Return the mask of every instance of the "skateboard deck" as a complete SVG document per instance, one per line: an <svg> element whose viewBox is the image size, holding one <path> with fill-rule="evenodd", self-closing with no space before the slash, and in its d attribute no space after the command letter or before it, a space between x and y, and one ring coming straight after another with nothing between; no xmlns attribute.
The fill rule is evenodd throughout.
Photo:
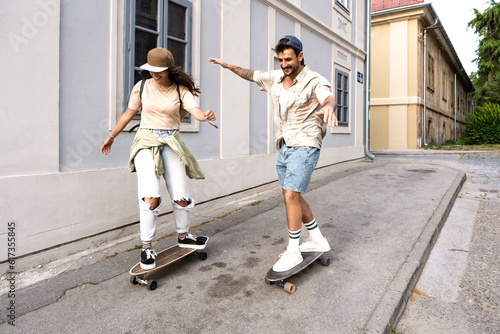
<svg viewBox="0 0 500 334"><path fill-rule="evenodd" d="M295 291L295 285L289 282L285 282L285 280L294 275L298 273L316 261L319 260L323 266L330 266L330 258L323 256L325 252L302 252L303 260L301 263L287 271L281 272L276 272L271 268L267 273L265 280L266 283L271 285L275 284L279 285L285 289L288 293L293 294Z"/></svg>
<svg viewBox="0 0 500 334"><path fill-rule="evenodd" d="M206 260L207 256L207 253L195 248L184 248L174 245L158 253L155 259L156 264L155 268L146 270L141 268L140 262L130 269L129 273L131 274L130 281L133 284L137 284L146 285L150 290L154 290L157 286L157 282L154 280L146 280L145 275L165 267L189 255L197 256L201 261Z"/></svg>

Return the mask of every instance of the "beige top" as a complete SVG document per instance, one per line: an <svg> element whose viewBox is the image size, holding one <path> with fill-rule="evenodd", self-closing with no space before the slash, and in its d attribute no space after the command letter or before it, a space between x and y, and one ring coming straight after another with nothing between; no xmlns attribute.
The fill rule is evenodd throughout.
<svg viewBox="0 0 500 334"><path fill-rule="evenodd" d="M179 86L180 95L182 100L182 111L179 113L180 102L178 97L177 88L175 84L166 89L162 89L157 86L152 79L148 79L145 83L142 95L142 106L140 127L150 129L175 130L179 129L181 119L193 108L198 107L194 97L185 86ZM132 90L128 106L128 108L136 111L141 109L141 104L140 89L141 81L139 81Z"/></svg>
<svg viewBox="0 0 500 334"><path fill-rule="evenodd" d="M321 109L324 102L328 97L333 95L331 84L323 77L317 73L309 70L306 65L299 74L295 78L293 83L285 93L283 86L283 82L284 76L282 70L267 72L254 71L254 76L253 81L270 94L272 98L275 109L274 117L275 123L275 136L276 148L279 150L282 144L292 147L299 146L309 146L321 149L322 141L326 134L326 124L321 117L314 115ZM287 96L286 101L280 101L284 92Z"/></svg>

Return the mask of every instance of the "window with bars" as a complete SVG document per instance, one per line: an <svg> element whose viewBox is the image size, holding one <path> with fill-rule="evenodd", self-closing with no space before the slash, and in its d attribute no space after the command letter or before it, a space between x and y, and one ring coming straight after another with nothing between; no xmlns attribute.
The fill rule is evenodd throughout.
<svg viewBox="0 0 500 334"><path fill-rule="evenodd" d="M191 37L192 3L187 0L130 0L130 23L131 31L129 35L128 66L126 77L127 83L125 86L126 90L126 96L128 96L133 86L143 78L140 75L140 66L147 62L147 54L152 48L161 47L168 49L173 55L175 60L176 66L180 66L185 72L190 73L191 69ZM183 120L183 122L191 122L189 113Z"/></svg>
<svg viewBox="0 0 500 334"><path fill-rule="evenodd" d="M335 82L336 90L336 96L337 108L336 115L339 125L343 126L347 126L349 122L349 74L340 70L336 70L335 73L336 78Z"/></svg>

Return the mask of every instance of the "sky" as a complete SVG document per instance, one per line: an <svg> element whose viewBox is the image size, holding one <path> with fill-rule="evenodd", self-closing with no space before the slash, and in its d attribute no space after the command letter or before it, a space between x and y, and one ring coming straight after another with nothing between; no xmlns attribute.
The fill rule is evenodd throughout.
<svg viewBox="0 0 500 334"><path fill-rule="evenodd" d="M476 57L475 51L478 49L478 37L474 32L472 28L467 28L468 22L475 17L473 8L477 9L481 13L489 7L490 0L425 0L424 3L431 3L444 28L454 47L467 74L477 71L477 65L472 62Z"/></svg>

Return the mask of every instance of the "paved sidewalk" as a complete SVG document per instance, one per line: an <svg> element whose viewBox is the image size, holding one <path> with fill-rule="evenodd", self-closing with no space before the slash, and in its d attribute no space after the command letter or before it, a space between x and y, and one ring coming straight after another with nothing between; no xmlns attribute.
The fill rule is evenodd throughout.
<svg viewBox="0 0 500 334"><path fill-rule="evenodd" d="M500 326L500 257L500 197L500 152L468 153L453 154L449 152L450 162L439 162L446 166L466 172L467 178L433 249L423 271L398 327L401 333L410 334L452 334L497 333ZM399 155L388 159L408 162L412 157ZM434 156L428 154L426 163L432 163ZM379 161L386 160L388 156L378 156Z"/></svg>
<svg viewBox="0 0 500 334"><path fill-rule="evenodd" d="M316 170L310 189L305 195L323 232L332 246L330 266L313 265L289 280L298 286L293 296L276 287L264 284L265 274L286 248L287 234L284 205L277 182L198 206L193 211L193 225L198 225L194 232L209 235L208 260L201 262L194 258L188 258L153 274L158 283L158 290L152 291L129 283L128 269L138 261L140 251L134 250L135 238L107 247L101 247L97 253L87 253L59 271L48 264L27 272L23 277L45 277L41 281L20 287L16 292L16 326L0 324L0 332L23 333L247 333L386 333L399 317L418 278L430 251L465 179L464 172L433 164L354 161ZM175 243L174 237L168 236L174 229L168 214L159 232L166 236L153 246L158 251ZM5 294L0 297L0 306L5 311L9 300ZM54 275L42 276L44 271L53 271Z"/></svg>

